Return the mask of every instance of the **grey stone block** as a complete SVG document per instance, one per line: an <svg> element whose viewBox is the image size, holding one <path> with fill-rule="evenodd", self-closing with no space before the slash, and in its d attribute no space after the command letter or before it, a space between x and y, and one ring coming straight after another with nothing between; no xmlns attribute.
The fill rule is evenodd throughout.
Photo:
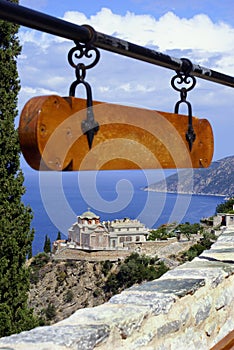
<svg viewBox="0 0 234 350"><path fill-rule="evenodd" d="M196 257L196 258L192 260L192 261L179 266L178 268L181 270L182 269L192 268L193 269L207 269L205 270L214 269L220 269L227 273L227 276L232 275L234 272L234 265L232 264L216 260L210 261L204 258Z"/></svg>
<svg viewBox="0 0 234 350"><path fill-rule="evenodd" d="M224 230L226 231L222 231L224 232L219 236L218 240L225 239L225 241L228 237L229 238L233 239L234 235L234 231Z"/></svg>
<svg viewBox="0 0 234 350"><path fill-rule="evenodd" d="M100 325L78 326L67 326L69 325L61 327L53 326L40 327L27 332L23 332L19 334L3 338L0 339L1 344L10 344L25 343L25 350L28 349L28 343L42 343L51 342L56 345L62 345L68 347L76 346L76 350L92 350L94 347L96 345L107 337L110 333L110 329L108 325Z"/></svg>
<svg viewBox="0 0 234 350"><path fill-rule="evenodd" d="M226 273L220 268L212 268L208 269L204 268L181 268L179 267L175 269L168 272L167 273L166 275L161 277L161 279L168 278L173 278L177 279L186 278L190 278L191 276L194 278L199 278L203 279L203 278L213 287L215 287L222 282L225 277L227 277L227 273Z"/></svg>
<svg viewBox="0 0 234 350"><path fill-rule="evenodd" d="M202 304L198 309L195 316L196 325L198 325L203 321L208 318L211 308L211 302L207 297L205 301L204 299L202 302Z"/></svg>
<svg viewBox="0 0 234 350"><path fill-rule="evenodd" d="M82 325L107 324L112 328L115 327L120 330L119 331L122 336L127 337L136 329L139 328L143 320L149 313L149 309L145 306L139 305L126 304L124 305L107 303L102 305L92 308L81 309L76 312L67 319L56 324L61 327L72 324L75 325L81 324Z"/></svg>
<svg viewBox="0 0 234 350"><path fill-rule="evenodd" d="M225 262L234 263L234 248L222 248L220 249L212 249L203 251L203 252L200 256L200 258L205 258L211 261L214 260L222 261Z"/></svg>
<svg viewBox="0 0 234 350"><path fill-rule="evenodd" d="M135 341L134 342L134 348L136 348L140 349L144 346L148 345L153 338L154 336L154 334L150 332L148 334L144 335L143 335Z"/></svg>
<svg viewBox="0 0 234 350"><path fill-rule="evenodd" d="M171 333L175 333L175 332L179 331L181 324L182 323L178 320L174 320L176 321L173 321L166 323L157 330L157 334L158 338L164 337L169 334Z"/></svg>
<svg viewBox="0 0 234 350"><path fill-rule="evenodd" d="M201 287L205 285L205 279L203 278L196 279L190 278L185 278L183 279L165 279L155 280L151 282L148 282L138 286L131 287L129 290L138 291L147 291L156 292L160 293L173 294L179 297L182 297L188 294L192 294Z"/></svg>
<svg viewBox="0 0 234 350"><path fill-rule="evenodd" d="M140 291L142 292L134 291L126 291L112 297L109 301L109 303L118 304L130 304L148 306L149 310L153 313L151 314L157 315L161 313L167 313L176 300L176 297L172 295L163 294L154 292L150 292Z"/></svg>

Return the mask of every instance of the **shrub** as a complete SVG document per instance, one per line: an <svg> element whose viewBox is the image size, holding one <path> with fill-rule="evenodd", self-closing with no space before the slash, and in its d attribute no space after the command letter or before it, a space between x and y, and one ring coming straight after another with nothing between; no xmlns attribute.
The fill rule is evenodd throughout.
<svg viewBox="0 0 234 350"><path fill-rule="evenodd" d="M64 301L67 303L71 302L73 300L74 296L73 292L71 292L73 291L69 289L66 293L64 297Z"/></svg>
<svg viewBox="0 0 234 350"><path fill-rule="evenodd" d="M156 258L152 258L148 256L142 255L137 254L139 253L132 253L129 257L128 256L120 266L117 273L111 273L108 277L104 288L107 293L115 294L120 291L133 285L133 284L151 280L158 278L164 273L168 270L168 269L163 262L156 262L159 260Z"/></svg>
<svg viewBox="0 0 234 350"><path fill-rule="evenodd" d="M57 280L59 286L61 286L63 283L66 277L66 272L64 271L59 271L57 274L56 280Z"/></svg>
<svg viewBox="0 0 234 350"><path fill-rule="evenodd" d="M96 288L93 293L94 298L95 297L99 297L97 296L101 295L101 290L98 288Z"/></svg>
<svg viewBox="0 0 234 350"><path fill-rule="evenodd" d="M45 315L47 319L47 320L51 320L55 318L56 314L56 309L53 303L49 303L47 308L45 310Z"/></svg>
<svg viewBox="0 0 234 350"><path fill-rule="evenodd" d="M39 281L40 273L40 269L46 265L49 262L50 258L47 253L40 253L33 257L33 258L30 265L30 283L35 284Z"/></svg>
<svg viewBox="0 0 234 350"><path fill-rule="evenodd" d="M105 275L103 276L107 276L113 265L113 263L108 260L104 261L102 263L102 273Z"/></svg>
<svg viewBox="0 0 234 350"><path fill-rule="evenodd" d="M191 261L192 260L196 257L200 255L205 249L209 249L213 243L209 238L205 237L201 239L200 242L195 244L188 249L188 251L184 252L182 256L183 261L187 261L187 260Z"/></svg>

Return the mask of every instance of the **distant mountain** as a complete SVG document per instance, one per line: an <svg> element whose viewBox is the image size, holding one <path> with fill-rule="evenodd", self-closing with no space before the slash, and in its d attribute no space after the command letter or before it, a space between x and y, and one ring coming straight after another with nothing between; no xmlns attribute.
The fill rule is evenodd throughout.
<svg viewBox="0 0 234 350"><path fill-rule="evenodd" d="M181 193L215 195L234 196L234 156L230 156L211 163L210 168L192 169L178 170L177 173L170 176L165 179L165 181L161 181L144 188L145 191L166 192Z"/></svg>

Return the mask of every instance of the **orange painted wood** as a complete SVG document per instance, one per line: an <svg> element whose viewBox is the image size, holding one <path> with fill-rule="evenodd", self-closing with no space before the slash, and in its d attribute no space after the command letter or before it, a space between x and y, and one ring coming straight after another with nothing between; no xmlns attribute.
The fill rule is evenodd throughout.
<svg viewBox="0 0 234 350"><path fill-rule="evenodd" d="M213 347L209 350L234 350L234 330L233 330L226 336L221 340Z"/></svg>
<svg viewBox="0 0 234 350"><path fill-rule="evenodd" d="M24 107L20 117L19 130L19 137L22 152L26 160L31 167L38 170L74 170L129 169L188 168L208 167L212 159L213 151L213 135L211 126L207 120L193 117L193 125L196 136L191 153L189 150L185 135L188 127L188 116L132 107L94 101L93 109L95 118L98 122L100 127L98 132L95 136L91 150L89 150L87 139L82 133L81 122L86 119L86 100L72 97L61 97L52 95L36 97L29 100Z"/></svg>

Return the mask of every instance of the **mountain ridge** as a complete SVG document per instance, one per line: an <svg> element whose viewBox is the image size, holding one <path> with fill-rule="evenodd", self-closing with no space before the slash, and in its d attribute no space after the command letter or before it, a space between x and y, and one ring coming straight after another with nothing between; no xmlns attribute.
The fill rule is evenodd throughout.
<svg viewBox="0 0 234 350"><path fill-rule="evenodd" d="M179 170L174 174L169 176L164 180L155 183L148 186L144 188L145 191L166 192L185 194L214 195L230 197L234 195L234 156L229 156L216 161L211 163L210 167L206 168L192 169L187 169Z"/></svg>

